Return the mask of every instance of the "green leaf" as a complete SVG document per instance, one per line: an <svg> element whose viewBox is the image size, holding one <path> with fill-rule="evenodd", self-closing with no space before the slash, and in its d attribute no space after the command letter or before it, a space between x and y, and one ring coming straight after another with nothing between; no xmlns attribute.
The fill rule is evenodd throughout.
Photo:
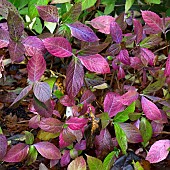
<svg viewBox="0 0 170 170"><path fill-rule="evenodd" d="M32 29L34 29L37 33L41 34L43 29L42 28L42 24L40 19L38 18L36 18L36 20L34 24Z"/></svg>
<svg viewBox="0 0 170 170"><path fill-rule="evenodd" d="M49 22L44 21L44 26L46 26L50 32L52 34L53 34L55 29L57 25L57 23Z"/></svg>
<svg viewBox="0 0 170 170"><path fill-rule="evenodd" d="M97 158L90 156L86 155L87 157L87 162L90 170L103 170L103 166L102 161Z"/></svg>
<svg viewBox="0 0 170 170"><path fill-rule="evenodd" d="M112 151L112 152L108 154L104 160L103 165L103 169L106 170L110 170L113 165L114 161L115 156L116 158L117 152L116 151Z"/></svg>
<svg viewBox="0 0 170 170"><path fill-rule="evenodd" d="M41 140L48 141L52 139L56 138L61 134L59 133L54 133L46 132L42 130L40 130L37 135L37 139L38 138Z"/></svg>
<svg viewBox="0 0 170 170"><path fill-rule="evenodd" d="M82 10L88 9L89 8L93 6L94 6L97 1L98 0L76 0L76 2L82 2Z"/></svg>
<svg viewBox="0 0 170 170"><path fill-rule="evenodd" d="M124 111L117 113L113 120L115 122L124 122L128 120L129 119L129 115L128 117L129 113L133 113L135 110L135 102L134 102L128 106Z"/></svg>
<svg viewBox="0 0 170 170"><path fill-rule="evenodd" d="M53 89L54 84L56 81L56 77L51 77L45 80L43 81L49 84L47 85L49 85L51 90Z"/></svg>
<svg viewBox="0 0 170 170"><path fill-rule="evenodd" d="M133 112L134 113L130 113L128 114L129 118L131 121L135 121L139 119L142 114L143 113L139 113Z"/></svg>
<svg viewBox="0 0 170 170"><path fill-rule="evenodd" d="M134 2L134 0L126 0L125 7L125 13L127 13L129 9L130 9Z"/></svg>
<svg viewBox="0 0 170 170"><path fill-rule="evenodd" d="M136 162L133 160L132 164L134 165L134 169L137 170L144 170L140 163L138 161Z"/></svg>
<svg viewBox="0 0 170 170"><path fill-rule="evenodd" d="M26 164L29 165L30 165L34 162L36 161L38 153L36 149L32 144L29 148L29 152L28 152Z"/></svg>
<svg viewBox="0 0 170 170"><path fill-rule="evenodd" d="M148 4L152 4L150 3L156 4L160 4L162 2L159 0L143 0Z"/></svg>
<svg viewBox="0 0 170 170"><path fill-rule="evenodd" d="M61 91L57 90L53 93L59 100L63 95L64 97L64 95Z"/></svg>
<svg viewBox="0 0 170 170"><path fill-rule="evenodd" d="M116 138L119 145L121 149L123 154L126 154L127 146L127 138L125 133L118 123L114 123L114 126Z"/></svg>
<svg viewBox="0 0 170 170"><path fill-rule="evenodd" d="M113 11L114 11L115 4L116 0L102 0L101 3L101 4L105 5L104 14L107 15L111 13Z"/></svg>
<svg viewBox="0 0 170 170"><path fill-rule="evenodd" d="M102 127L102 129L106 128L110 121L110 118L107 112L103 112L100 116Z"/></svg>
<svg viewBox="0 0 170 170"><path fill-rule="evenodd" d="M140 123L140 129L139 127L142 136L143 142L142 141L143 146L146 146L147 142L151 139L152 135L152 127L150 123L146 118L142 117Z"/></svg>
<svg viewBox="0 0 170 170"><path fill-rule="evenodd" d="M0 134L3 134L2 128L0 126Z"/></svg>
<svg viewBox="0 0 170 170"><path fill-rule="evenodd" d="M31 132L27 131L24 132L25 134L26 139L25 140L26 144L33 144L34 140L34 136Z"/></svg>

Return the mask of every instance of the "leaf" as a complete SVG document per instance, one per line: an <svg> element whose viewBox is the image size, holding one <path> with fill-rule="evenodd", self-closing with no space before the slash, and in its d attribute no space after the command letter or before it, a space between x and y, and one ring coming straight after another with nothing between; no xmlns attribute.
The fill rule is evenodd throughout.
<svg viewBox="0 0 170 170"><path fill-rule="evenodd" d="M22 99L26 96L27 96L27 95L31 90L32 88L32 84L30 84L30 85L24 88L13 102L10 106L14 105L16 103Z"/></svg>
<svg viewBox="0 0 170 170"><path fill-rule="evenodd" d="M62 3L70 2L70 0L52 0L51 4L55 4Z"/></svg>
<svg viewBox="0 0 170 170"><path fill-rule="evenodd" d="M86 140L81 140L81 142L80 143L76 143L74 146L75 149L78 150L85 150L86 148Z"/></svg>
<svg viewBox="0 0 170 170"><path fill-rule="evenodd" d="M140 23L141 22L136 19L133 19L134 31L134 32L136 35L136 42L137 44L142 40L143 32L142 24Z"/></svg>
<svg viewBox="0 0 170 170"><path fill-rule="evenodd" d="M168 58L166 62L166 66L164 72L164 74L165 76L169 76L170 74L170 54L168 54Z"/></svg>
<svg viewBox="0 0 170 170"><path fill-rule="evenodd" d="M60 134L58 133L54 133L46 132L42 130L39 130L37 136L38 139L45 141L49 141L49 140L57 138Z"/></svg>
<svg viewBox="0 0 170 170"><path fill-rule="evenodd" d="M102 127L102 129L106 128L107 126L110 122L110 118L107 112L103 112L100 116Z"/></svg>
<svg viewBox="0 0 170 170"><path fill-rule="evenodd" d="M119 53L121 49L121 48L120 44L112 44L107 50L106 52L110 55L114 56L118 54L119 54Z"/></svg>
<svg viewBox="0 0 170 170"><path fill-rule="evenodd" d="M42 6L36 6L36 7L41 18L45 21L50 22L54 22L58 23L59 21L59 16L57 7L52 5L46 5Z"/></svg>
<svg viewBox="0 0 170 170"><path fill-rule="evenodd" d="M160 134L163 130L164 126L162 123L158 123L153 121L151 123L153 134L152 136L155 137L159 135L159 132Z"/></svg>
<svg viewBox="0 0 170 170"><path fill-rule="evenodd" d="M40 121L40 115L38 114L34 116L29 120L29 127L32 128L37 129L38 127L38 125Z"/></svg>
<svg viewBox="0 0 170 170"><path fill-rule="evenodd" d="M39 126L42 130L43 130L47 132L54 133L61 132L63 128L63 123L59 120L55 118L44 118L40 121Z"/></svg>
<svg viewBox="0 0 170 170"><path fill-rule="evenodd" d="M121 127L119 123L114 123L114 127L115 131L116 139L121 149L123 154L126 154L127 146L127 138L125 133Z"/></svg>
<svg viewBox="0 0 170 170"><path fill-rule="evenodd" d="M160 4L162 2L159 0L143 0L148 4L152 4L150 3L156 4Z"/></svg>
<svg viewBox="0 0 170 170"><path fill-rule="evenodd" d="M59 159L61 158L61 154L58 148L53 144L49 142L41 142L34 144L34 146L40 154L44 157L48 159Z"/></svg>
<svg viewBox="0 0 170 170"><path fill-rule="evenodd" d="M9 42L9 32L8 31L1 28L0 29L0 48L3 48L8 46Z"/></svg>
<svg viewBox="0 0 170 170"><path fill-rule="evenodd" d="M150 11L142 11L142 16L146 24L155 31L157 31L161 32L163 30L162 26L163 27L162 21L160 17L155 13Z"/></svg>
<svg viewBox="0 0 170 170"><path fill-rule="evenodd" d="M103 162L103 169L106 170L110 170L113 165L115 160L114 160L116 155L116 151L113 151L109 153L106 157Z"/></svg>
<svg viewBox="0 0 170 170"><path fill-rule="evenodd" d="M51 91L49 85L47 83L43 82L36 82L33 87L33 90L34 94L39 101L44 102L45 102L50 99L51 95Z"/></svg>
<svg viewBox="0 0 170 170"><path fill-rule="evenodd" d="M26 144L30 145L33 144L34 140L34 136L31 132L27 131L23 132L25 133L25 140Z"/></svg>
<svg viewBox="0 0 170 170"><path fill-rule="evenodd" d="M126 49L122 50L121 50L117 56L115 57L122 62L122 63L126 65L130 65L130 58L127 50Z"/></svg>
<svg viewBox="0 0 170 170"><path fill-rule="evenodd" d="M67 166L70 162L70 158L71 160L70 155L70 151L68 150L64 150L64 152L62 156L60 161L61 167Z"/></svg>
<svg viewBox="0 0 170 170"><path fill-rule="evenodd" d="M39 34L41 34L43 30L42 22L41 22L40 18L37 17L33 20L35 21L32 28L34 30Z"/></svg>
<svg viewBox="0 0 170 170"><path fill-rule="evenodd" d="M95 18L88 22L88 24L92 25L92 26L100 32L104 33L105 34L110 34L110 24L116 19L111 16L99 16Z"/></svg>
<svg viewBox="0 0 170 170"><path fill-rule="evenodd" d="M102 74L110 73L110 70L109 65L105 59L99 54L94 54L96 55L84 56L78 56L78 57L83 65L90 71Z"/></svg>
<svg viewBox="0 0 170 170"><path fill-rule="evenodd" d="M122 67L120 65L119 68L117 75L118 80L125 78L125 73Z"/></svg>
<svg viewBox="0 0 170 170"><path fill-rule="evenodd" d="M81 156L79 157L78 157L71 162L68 166L67 170L86 170L86 163L83 157Z"/></svg>
<svg viewBox="0 0 170 170"><path fill-rule="evenodd" d="M37 53L35 54L34 54L28 62L27 65L28 76L29 80L33 81L31 82L35 82L37 81L41 78L44 73L44 72L46 69L46 62L42 54L41 53Z"/></svg>
<svg viewBox="0 0 170 170"><path fill-rule="evenodd" d="M6 135L0 134L0 161L3 159L6 154L7 150L7 146L8 146L7 140L5 136Z"/></svg>
<svg viewBox="0 0 170 170"><path fill-rule="evenodd" d="M20 162L24 160L27 155L29 150L29 146L23 143L19 143L13 146L12 147L7 153L3 159L3 161L8 162Z"/></svg>
<svg viewBox="0 0 170 170"><path fill-rule="evenodd" d="M154 120L160 120L162 119L162 115L160 111L156 105L152 102L147 99L143 96L142 95L141 103L143 111L148 119L156 121Z"/></svg>
<svg viewBox="0 0 170 170"><path fill-rule="evenodd" d="M146 160L147 160L151 163L157 163L165 159L166 159L167 155L168 157L170 145L170 140L164 139L166 140L160 140L155 142L151 147L148 153L147 152Z"/></svg>
<svg viewBox="0 0 170 170"><path fill-rule="evenodd" d="M115 22L111 22L110 25L110 33L114 42L119 43L121 43L122 39L123 35L122 37L122 31L119 25Z"/></svg>
<svg viewBox="0 0 170 170"><path fill-rule="evenodd" d="M68 67L66 73L66 88L67 94L71 97L75 97L78 93L82 86L84 81L84 70L82 65L78 58L73 58Z"/></svg>
<svg viewBox="0 0 170 170"><path fill-rule="evenodd" d="M126 0L125 7L125 13L127 13L129 9L130 9L134 2L134 0Z"/></svg>
<svg viewBox="0 0 170 170"><path fill-rule="evenodd" d="M91 90L86 90L83 94L80 100L80 103L85 103L89 104L93 102L96 98L96 97Z"/></svg>
<svg viewBox="0 0 170 170"><path fill-rule="evenodd" d="M97 1L98 0L77 0L77 2L82 2L82 10L88 9L89 8L93 6L94 6Z"/></svg>
<svg viewBox="0 0 170 170"><path fill-rule="evenodd" d="M34 146L32 145L30 145L29 150L27 157L27 158L26 164L28 165L32 165L31 164L36 161L38 153Z"/></svg>
<svg viewBox="0 0 170 170"><path fill-rule="evenodd" d="M65 57L69 57L73 55L72 53L72 49L70 44L68 40L66 38L60 37L50 37L52 38L47 38L43 40L43 42L45 46L45 47L49 52L50 53L55 56L57 57L61 57L61 58Z"/></svg>
<svg viewBox="0 0 170 170"><path fill-rule="evenodd" d="M89 169L90 170L96 170L103 169L103 165L101 160L97 158L87 155L86 154L87 158L87 161Z"/></svg>
<svg viewBox="0 0 170 170"><path fill-rule="evenodd" d="M60 98L60 103L65 106L70 107L74 106L75 104L74 98L72 96L71 98L67 95L65 95Z"/></svg>
<svg viewBox="0 0 170 170"><path fill-rule="evenodd" d="M68 28L69 27L71 31L71 35L78 39L82 41L91 42L95 42L99 40L98 38L91 28L77 21L78 22L76 22L72 24L68 24Z"/></svg>

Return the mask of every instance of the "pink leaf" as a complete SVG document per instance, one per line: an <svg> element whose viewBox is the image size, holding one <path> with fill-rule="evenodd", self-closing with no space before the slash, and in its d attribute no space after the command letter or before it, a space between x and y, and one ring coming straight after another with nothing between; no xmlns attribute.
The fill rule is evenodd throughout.
<svg viewBox="0 0 170 170"><path fill-rule="evenodd" d="M115 22L111 22L110 27L110 33L114 42L119 43L121 43L122 39L122 31L119 25Z"/></svg>
<svg viewBox="0 0 170 170"><path fill-rule="evenodd" d="M66 38L60 37L50 37L52 38L47 38L43 40L43 42L45 46L45 47L49 52L50 53L55 56L57 57L61 57L61 58L65 57L69 57L72 56L72 50L71 46L69 42Z"/></svg>
<svg viewBox="0 0 170 170"><path fill-rule="evenodd" d="M70 151L68 150L64 150L64 154L62 156L60 161L61 167L67 166L69 163L71 159L70 156Z"/></svg>
<svg viewBox="0 0 170 170"><path fill-rule="evenodd" d="M164 71L164 75L167 76L169 76L170 74L170 55L169 53L168 58L166 62L166 66Z"/></svg>
<svg viewBox="0 0 170 170"><path fill-rule="evenodd" d="M96 98L96 97L92 92L91 90L86 90L83 94L80 100L80 103L85 103L85 102L89 104L95 100Z"/></svg>
<svg viewBox="0 0 170 170"><path fill-rule="evenodd" d="M29 148L29 146L23 143L19 143L16 145L12 146L12 147L7 153L3 159L3 161L8 162L20 162L25 159L26 155L27 156Z"/></svg>
<svg viewBox="0 0 170 170"><path fill-rule="evenodd" d="M78 58L73 58L73 59L70 63L67 69L66 74L66 86L67 94L71 97L75 97L78 93L82 86L84 81L84 71L83 67L81 63Z"/></svg>
<svg viewBox="0 0 170 170"><path fill-rule="evenodd" d="M120 65L119 68L117 75L119 81L120 79L125 78L125 73L122 67Z"/></svg>
<svg viewBox="0 0 170 170"><path fill-rule="evenodd" d="M106 34L110 34L110 23L114 21L116 19L111 16L100 16L98 17L97 17L93 19L89 22L87 23L91 25L96 29L98 29L98 31L103 33Z"/></svg>
<svg viewBox="0 0 170 170"><path fill-rule="evenodd" d="M59 120L55 118L44 118L40 121L39 126L42 130L52 133L62 132L61 131L63 128L63 123Z"/></svg>
<svg viewBox="0 0 170 170"><path fill-rule="evenodd" d="M142 11L142 16L146 24L150 26L153 30L158 31L162 32L160 31L162 31L162 26L163 26L161 18L155 13L150 11Z"/></svg>
<svg viewBox="0 0 170 170"><path fill-rule="evenodd" d="M6 154L7 150L7 146L8 146L7 140L5 136L6 135L0 134L0 161L3 159Z"/></svg>
<svg viewBox="0 0 170 170"><path fill-rule="evenodd" d="M124 110L124 108L123 104L119 101L120 97L120 95L116 93L112 92L111 92L107 93L107 94L104 100L104 112L108 112L109 116L111 117L115 116L118 112L120 112Z"/></svg>
<svg viewBox="0 0 170 170"><path fill-rule="evenodd" d="M44 21L51 22L57 22L58 24L59 19L58 10L56 6L48 5L44 6L36 6L37 9L40 16Z"/></svg>
<svg viewBox="0 0 170 170"><path fill-rule="evenodd" d="M160 141L156 141L151 147L148 153L147 152L146 160L147 160L151 163L157 163L165 159L166 159L167 155L168 157L169 151L168 149L170 148L170 140L158 140Z"/></svg>
<svg viewBox="0 0 170 170"><path fill-rule="evenodd" d="M8 31L1 28L0 29L0 48L3 48L8 46L9 42L9 35Z"/></svg>
<svg viewBox="0 0 170 170"><path fill-rule="evenodd" d="M29 120L29 127L32 128L37 129L39 126L40 119L40 115L38 115L40 114L36 115Z"/></svg>
<svg viewBox="0 0 170 170"><path fill-rule="evenodd" d="M43 54L37 53L28 61L27 67L28 73L28 78L33 82L38 81L44 73L44 72L46 68L46 63L44 57L41 55Z"/></svg>
<svg viewBox="0 0 170 170"><path fill-rule="evenodd" d="M82 156L78 157L71 162L68 166L67 170L86 170L86 162Z"/></svg>
<svg viewBox="0 0 170 170"><path fill-rule="evenodd" d="M70 107L75 105L75 102L73 97L69 97L68 95L65 95L60 98L60 102L62 105Z"/></svg>
<svg viewBox="0 0 170 170"><path fill-rule="evenodd" d="M136 35L136 42L137 44L142 40L143 32L142 24L140 23L141 22L136 19L133 20L134 28L134 32Z"/></svg>
<svg viewBox="0 0 170 170"><path fill-rule="evenodd" d="M82 64L90 71L102 74L109 73L110 73L110 69L109 65L105 59L99 54L94 54L96 55L84 56L78 56Z"/></svg>
<svg viewBox="0 0 170 170"><path fill-rule="evenodd" d="M49 85L47 84L49 83L43 82L36 82L34 85L33 90L34 94L39 101L44 102L45 102L50 99L51 95L51 90Z"/></svg>
<svg viewBox="0 0 170 170"><path fill-rule="evenodd" d="M66 123L70 129L75 130L80 130L81 129L87 124L88 120L89 119L75 117L71 117L70 119L66 121Z"/></svg>
<svg viewBox="0 0 170 170"><path fill-rule="evenodd" d="M61 158L61 154L59 149L53 144L49 142L41 142L34 144L35 147L40 154L44 157L48 159L59 159Z"/></svg>
<svg viewBox="0 0 170 170"><path fill-rule="evenodd" d="M69 27L71 31L72 36L73 36L80 40L88 42L94 42L99 40L98 38L91 28L79 22L76 22L72 24L68 24Z"/></svg>
<svg viewBox="0 0 170 170"><path fill-rule="evenodd" d="M74 140L75 142L75 135L74 137L73 135L74 139L72 142L70 139L65 141L63 137L63 135L64 134L60 133L59 140L59 144L60 148L63 148L68 146L72 144L73 142ZM69 135L68 138L70 137Z"/></svg>
<svg viewBox="0 0 170 170"><path fill-rule="evenodd" d="M142 67L142 63L140 58L138 57L130 57L130 66L135 69L140 69Z"/></svg>
<svg viewBox="0 0 170 170"><path fill-rule="evenodd" d="M123 63L123 64L130 65L130 58L127 50L125 49L123 50L121 50L117 56L115 57Z"/></svg>
<svg viewBox="0 0 170 170"><path fill-rule="evenodd" d="M160 120L162 119L162 115L160 111L155 104L147 99L143 96L142 97L141 102L143 111L148 119L156 121L154 120Z"/></svg>

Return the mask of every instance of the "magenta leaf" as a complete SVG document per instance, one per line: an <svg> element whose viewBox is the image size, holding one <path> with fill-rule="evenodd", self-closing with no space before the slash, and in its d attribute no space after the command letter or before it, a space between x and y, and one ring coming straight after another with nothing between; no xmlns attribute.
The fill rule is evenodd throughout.
<svg viewBox="0 0 170 170"><path fill-rule="evenodd" d="M148 119L156 121L157 120L162 120L162 115L160 111L156 105L152 102L147 99L143 96L142 97L141 102L143 111Z"/></svg>
<svg viewBox="0 0 170 170"><path fill-rule="evenodd" d="M119 25L115 22L111 22L110 27L110 33L114 42L119 43L121 43L122 39L123 35L122 37L122 31Z"/></svg>
<svg viewBox="0 0 170 170"><path fill-rule="evenodd" d="M86 148L86 140L82 140L80 143L76 143L74 147L76 150L85 150Z"/></svg>
<svg viewBox="0 0 170 170"><path fill-rule="evenodd" d="M0 48L3 48L8 46L9 42L9 35L8 31L1 28L0 29Z"/></svg>
<svg viewBox="0 0 170 170"><path fill-rule="evenodd" d="M163 26L161 18L155 13L150 11L142 11L142 16L145 22L149 27L155 31L159 31L160 32L163 30L162 27Z"/></svg>
<svg viewBox="0 0 170 170"><path fill-rule="evenodd" d="M147 160L151 163L157 163L165 159L166 159L167 155L168 157L169 151L168 149L170 148L170 140L158 140L160 141L156 141L151 147L148 153L147 152L146 160Z"/></svg>
<svg viewBox="0 0 170 170"><path fill-rule="evenodd" d="M6 135L0 134L0 161L3 159L6 154L7 150L7 146L8 146L7 140L5 136Z"/></svg>
<svg viewBox="0 0 170 170"><path fill-rule="evenodd" d="M94 42L99 40L98 38L91 28L77 21L78 22L76 22L72 24L68 24L69 29L70 28L72 36L73 36L80 40L88 42Z"/></svg>
<svg viewBox="0 0 170 170"><path fill-rule="evenodd" d="M39 126L42 130L52 133L62 132L61 131L63 128L63 123L59 120L55 118L43 118L39 123Z"/></svg>
<svg viewBox="0 0 170 170"><path fill-rule="evenodd" d="M80 130L81 129L87 124L88 120L89 119L75 117L71 117L70 119L66 121L66 123L70 129L75 130Z"/></svg>
<svg viewBox="0 0 170 170"><path fill-rule="evenodd" d="M82 86L84 81L84 70L82 65L78 58L73 58L68 67L66 73L66 88L67 94L71 97L75 97L78 93Z"/></svg>
<svg viewBox="0 0 170 170"><path fill-rule="evenodd" d="M125 73L122 67L120 65L119 68L117 75L118 80L125 78Z"/></svg>
<svg viewBox="0 0 170 170"><path fill-rule="evenodd" d="M44 157L48 159L59 159L61 158L61 154L59 149L53 144L49 142L41 142L34 144L35 147L40 154Z"/></svg>
<svg viewBox="0 0 170 170"><path fill-rule="evenodd" d="M109 116L111 117L115 116L118 112L120 112L124 110L124 108L123 104L119 101L120 97L120 95L116 93L112 92L111 92L107 93L107 94L104 100L104 112L108 112Z"/></svg>
<svg viewBox="0 0 170 170"><path fill-rule="evenodd" d="M69 42L66 38L60 37L50 37L52 38L47 38L43 40L43 42L45 46L45 47L49 52L50 53L55 56L57 57L61 57L61 58L65 57L69 57L72 56L72 50L71 46Z"/></svg>
<svg viewBox="0 0 170 170"><path fill-rule="evenodd" d="M50 99L51 95L51 90L49 85L47 84L49 83L43 82L36 82L34 85L33 90L34 94L39 101L44 102L45 102Z"/></svg>
<svg viewBox="0 0 170 170"><path fill-rule="evenodd" d="M82 64L90 71L102 74L110 73L110 69L109 65L105 59L99 54L94 54L96 55L84 56L78 56Z"/></svg>
<svg viewBox="0 0 170 170"><path fill-rule="evenodd" d="M3 159L3 161L8 162L20 162L25 159L25 158L27 155L29 150L29 146L23 143L19 143L16 145L12 146L12 147L7 153Z"/></svg>
<svg viewBox="0 0 170 170"><path fill-rule="evenodd" d="M125 49L123 50L121 50L117 56L115 57L123 63L123 64L130 65L130 59L128 51Z"/></svg>
<svg viewBox="0 0 170 170"><path fill-rule="evenodd" d="M75 102L73 97L69 97L68 95L65 95L60 98L60 102L62 105L70 107L75 105Z"/></svg>
<svg viewBox="0 0 170 170"><path fill-rule="evenodd" d="M166 66L164 71L164 75L167 76L169 76L170 74L170 55L169 53L168 58L166 62Z"/></svg>
<svg viewBox="0 0 170 170"><path fill-rule="evenodd" d="M117 55L120 51L121 49L121 45L119 44L113 44L107 49L107 53L113 56Z"/></svg>
<svg viewBox="0 0 170 170"><path fill-rule="evenodd" d="M98 17L97 17L88 22L88 24L92 25L95 29L98 29L98 31L103 33L106 34L110 34L110 23L114 21L116 19L111 16L100 16Z"/></svg>
<svg viewBox="0 0 170 170"><path fill-rule="evenodd" d="M60 160L61 167L67 166L69 163L71 159L70 156L70 151L68 150L64 150L64 152Z"/></svg>
<svg viewBox="0 0 170 170"><path fill-rule="evenodd" d="M22 99L31 91L32 87L32 85L28 85L30 86L25 87L20 93L17 97L13 102L11 105L11 106L16 103Z"/></svg>
<svg viewBox="0 0 170 170"><path fill-rule="evenodd" d="M68 166L67 170L86 170L86 162L82 156L78 157L71 162Z"/></svg>
<svg viewBox="0 0 170 170"><path fill-rule="evenodd" d="M93 94L91 90L86 90L83 94L80 100L80 103L85 103L85 102L89 104L95 100L96 98L94 94Z"/></svg>
<svg viewBox="0 0 170 170"><path fill-rule="evenodd" d="M136 19L133 20L134 28L134 32L136 35L136 42L137 44L142 40L143 32L142 24L140 23L141 22Z"/></svg>
<svg viewBox="0 0 170 170"><path fill-rule="evenodd" d="M36 53L36 55L35 53L28 62L27 67L28 72L28 76L29 80L32 80L30 81L35 82L39 80L44 73L44 72L46 68L46 63L44 58L42 54L40 53Z"/></svg>
<svg viewBox="0 0 170 170"><path fill-rule="evenodd" d="M44 21L51 22L57 22L58 24L59 19L58 10L56 6L48 5L44 6L46 5L42 6L36 6L37 9L40 16Z"/></svg>

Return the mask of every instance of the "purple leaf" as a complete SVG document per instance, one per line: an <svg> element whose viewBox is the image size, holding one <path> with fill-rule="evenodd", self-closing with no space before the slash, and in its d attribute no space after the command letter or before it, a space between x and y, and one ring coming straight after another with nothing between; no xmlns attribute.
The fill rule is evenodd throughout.
<svg viewBox="0 0 170 170"><path fill-rule="evenodd" d="M150 11L142 11L142 16L146 24L150 26L148 27L150 27L154 30L156 31L160 31L161 33L162 29L162 25L163 26L161 18L155 13Z"/></svg>
<svg viewBox="0 0 170 170"><path fill-rule="evenodd" d="M118 80L125 78L125 73L122 67L120 66L119 65L119 69L117 74Z"/></svg>
<svg viewBox="0 0 170 170"><path fill-rule="evenodd" d="M67 166L69 163L71 159L70 156L70 151L68 150L64 150L64 152L62 156L60 161L61 167Z"/></svg>
<svg viewBox="0 0 170 170"><path fill-rule="evenodd" d="M119 25L115 22L111 22L110 27L110 33L114 42L119 43L121 43L122 39L122 31Z"/></svg>
<svg viewBox="0 0 170 170"><path fill-rule="evenodd" d="M58 10L56 6L48 5L44 6L46 5L42 6L36 6L37 9L40 16L44 21L51 22L57 22L58 24L59 19Z"/></svg>
<svg viewBox="0 0 170 170"><path fill-rule="evenodd" d="M55 56L57 57L61 57L61 58L65 57L69 57L73 55L72 53L72 49L70 44L68 40L66 38L60 37L50 37L52 38L47 38L43 40L43 42L45 46L45 47L49 52L50 53Z"/></svg>
<svg viewBox="0 0 170 170"><path fill-rule="evenodd" d="M102 74L110 73L110 69L109 65L105 59L99 54L94 54L96 55L84 56L78 56L82 64L90 71Z"/></svg>
<svg viewBox="0 0 170 170"><path fill-rule="evenodd" d="M78 58L73 58L68 67L66 73L66 88L67 94L71 97L75 97L78 93L82 86L84 81L84 71L83 67L81 63Z"/></svg>
<svg viewBox="0 0 170 170"><path fill-rule="evenodd" d="M62 132L61 131L63 128L63 123L59 120L55 118L43 118L39 123L39 126L42 130L52 133Z"/></svg>
<svg viewBox="0 0 170 170"><path fill-rule="evenodd" d="M117 56L115 57L123 63L123 64L130 65L130 59L128 51L125 49L123 50L121 50Z"/></svg>
<svg viewBox="0 0 170 170"><path fill-rule="evenodd" d="M40 119L40 115L38 114L36 115L29 120L29 127L35 129L37 129L39 126Z"/></svg>
<svg viewBox="0 0 170 170"><path fill-rule="evenodd" d="M107 53L113 56L117 55L120 51L121 49L121 48L120 44L113 44L107 49Z"/></svg>
<svg viewBox="0 0 170 170"><path fill-rule="evenodd" d="M151 124L152 125L153 135L151 136L155 137L159 135L159 133L161 133L164 127L165 126L161 123L158 123L154 121L152 121Z"/></svg>
<svg viewBox="0 0 170 170"><path fill-rule="evenodd" d="M142 97L141 102L143 111L148 119L156 121L157 120L162 120L162 115L160 111L155 104L147 99L143 96Z"/></svg>
<svg viewBox="0 0 170 170"><path fill-rule="evenodd" d="M146 160L147 160L151 163L157 163L165 159L166 159L167 155L168 157L169 151L170 150L168 150L170 146L170 140L158 140L160 141L156 141L151 147L148 153L147 152Z"/></svg>
<svg viewBox="0 0 170 170"><path fill-rule="evenodd" d="M141 22L135 19L133 20L134 28L134 32L136 35L136 42L137 44L142 40L143 32L142 24L140 23Z"/></svg>
<svg viewBox="0 0 170 170"><path fill-rule="evenodd" d="M93 19L89 22L87 23L91 25L96 29L98 29L98 31L103 33L106 34L110 34L110 23L114 21L116 19L111 16L100 16L98 17L97 17Z"/></svg>
<svg viewBox="0 0 170 170"><path fill-rule="evenodd" d="M76 143L74 147L76 150L85 150L86 148L86 140L82 140L80 143Z"/></svg>
<svg viewBox="0 0 170 170"><path fill-rule="evenodd" d="M68 166L67 170L86 170L86 162L82 156L75 158Z"/></svg>
<svg viewBox="0 0 170 170"><path fill-rule="evenodd" d="M124 108L123 104L119 101L120 97L120 95L116 93L112 92L111 92L107 93L107 94L104 100L104 112L108 112L109 116L111 117L115 116L118 112L120 112L124 110Z"/></svg>
<svg viewBox="0 0 170 170"><path fill-rule="evenodd" d="M8 146L7 140L5 136L6 135L0 134L0 161L3 159L6 154L7 150L7 146Z"/></svg>
<svg viewBox="0 0 170 170"><path fill-rule="evenodd" d="M19 143L16 145L12 146L12 147L7 153L3 159L3 161L8 162L20 162L25 159L25 158L27 155L29 150L29 146L23 143Z"/></svg>
<svg viewBox="0 0 170 170"><path fill-rule="evenodd" d="M10 106L11 106L16 103L22 99L30 92L32 88L32 84L30 84L30 85L24 88L13 102Z"/></svg>
<svg viewBox="0 0 170 170"><path fill-rule="evenodd" d="M86 90L83 94L80 100L80 103L84 103L87 102L85 103L90 104L92 102L96 99L96 96L93 94L91 90Z"/></svg>
<svg viewBox="0 0 170 170"><path fill-rule="evenodd" d="M135 69L139 69L143 66L140 58L138 57L130 57L130 66Z"/></svg>
<svg viewBox="0 0 170 170"><path fill-rule="evenodd" d="M70 28L72 36L73 36L80 40L88 42L94 42L99 40L98 38L91 28L79 22L76 22L72 24L68 24L69 29Z"/></svg>
<svg viewBox="0 0 170 170"><path fill-rule="evenodd" d="M66 121L66 123L70 129L75 130L80 130L81 129L87 124L88 120L89 119L75 117L71 117L70 119Z"/></svg>
<svg viewBox="0 0 170 170"><path fill-rule="evenodd" d="M70 107L75 105L75 102L73 97L69 97L68 95L65 95L60 98L60 102L62 105Z"/></svg>
<svg viewBox="0 0 170 170"><path fill-rule="evenodd" d="M28 75L29 80L32 80L30 81L35 82L39 80L44 73L44 72L46 68L46 63L44 58L41 53L37 53L28 61L27 65Z"/></svg>
<svg viewBox="0 0 170 170"><path fill-rule="evenodd" d="M34 85L33 90L34 94L39 101L44 102L45 102L50 99L51 95L51 90L49 85L47 84L49 83L43 82L36 82Z"/></svg>
<svg viewBox="0 0 170 170"><path fill-rule="evenodd" d="M9 42L9 35L8 31L1 28L0 29L0 48L3 48L8 46Z"/></svg>
<svg viewBox="0 0 170 170"><path fill-rule="evenodd" d="M61 158L61 154L58 148L53 144L49 142L41 142L34 144L35 147L40 154L44 157L48 159L59 159Z"/></svg>
<svg viewBox="0 0 170 170"><path fill-rule="evenodd" d="M168 58L166 62L166 66L164 71L164 75L167 76L169 76L170 74L170 55L169 53Z"/></svg>
<svg viewBox="0 0 170 170"><path fill-rule="evenodd" d="M133 125L129 123L120 123L121 128L122 128L126 135L127 139L129 143L139 143L143 141L141 134L138 128Z"/></svg>

